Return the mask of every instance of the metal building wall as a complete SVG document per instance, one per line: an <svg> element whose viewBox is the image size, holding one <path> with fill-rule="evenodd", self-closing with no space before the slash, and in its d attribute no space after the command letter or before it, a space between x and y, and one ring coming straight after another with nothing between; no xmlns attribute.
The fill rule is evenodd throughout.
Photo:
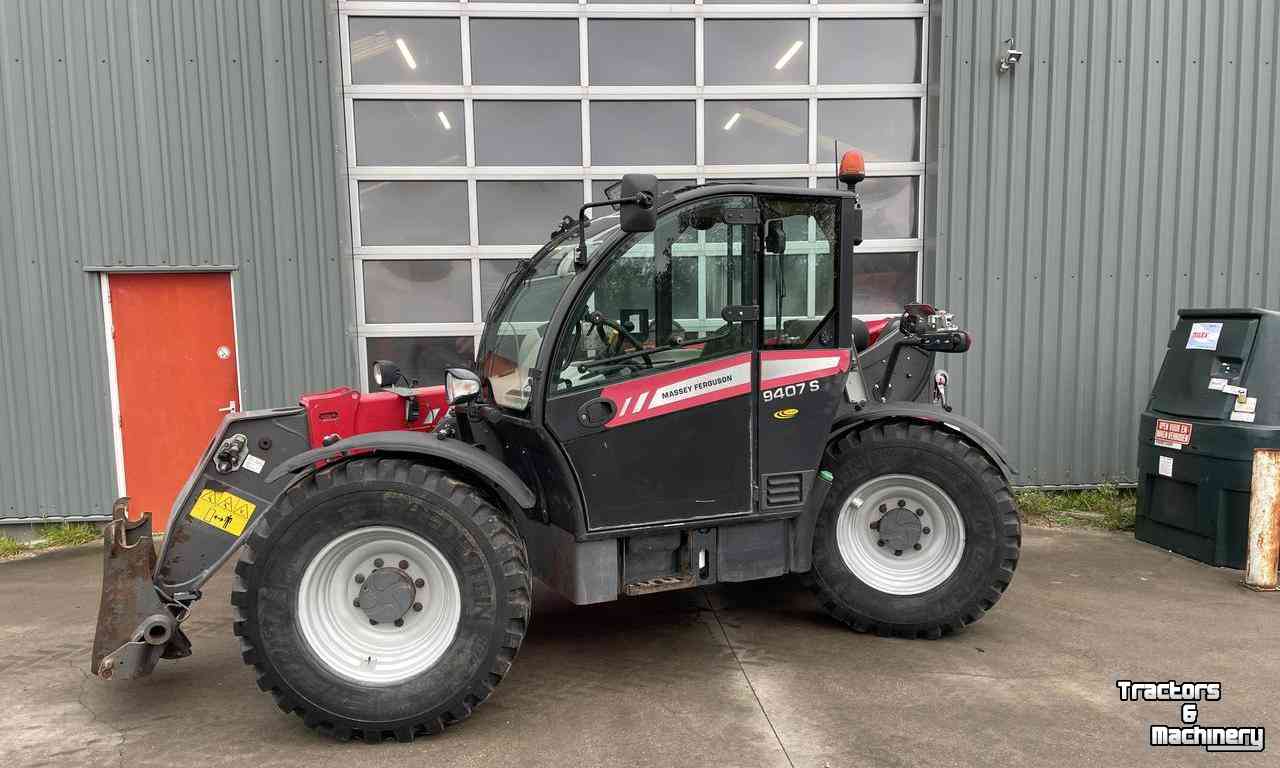
<svg viewBox="0 0 1280 768"><path fill-rule="evenodd" d="M343 208L336 203L335 96L325 4L307 0L179 2L6 0L0 4L0 349L0 400L5 426L0 448L0 518L83 516L107 513L115 486L99 269L233 267L244 406L286 404L302 390L353 381L356 364L345 331L352 296L339 274Z"/></svg>
<svg viewBox="0 0 1280 768"><path fill-rule="evenodd" d="M973 351L945 362L958 377L959 410L983 423L1010 447L1024 484L1086 484L1135 478L1137 424L1179 306L1280 305L1280 191L1280 111L1276 71L1280 50L1280 5L1269 0L944 0L942 38L936 208L929 247L935 273L932 296L978 333ZM1011 74L996 75L996 56L1011 33L1026 56Z"/></svg>

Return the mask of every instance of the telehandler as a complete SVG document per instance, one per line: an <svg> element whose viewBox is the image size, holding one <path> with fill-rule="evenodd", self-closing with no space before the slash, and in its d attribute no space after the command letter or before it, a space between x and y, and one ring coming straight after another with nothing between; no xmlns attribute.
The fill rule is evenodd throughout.
<svg viewBox="0 0 1280 768"><path fill-rule="evenodd" d="M964 353L972 341L947 312L912 303L892 322L866 323L854 316L855 246L861 242L862 214L855 187L866 175L857 151L842 157L836 191L714 182L663 192L653 175L626 175L605 201L587 203L508 276L487 316L474 368L447 370L444 387L419 387L389 360L374 364L375 393L342 388L301 397L298 406L228 414L174 504L161 552L154 551L148 510L132 516L127 497L117 501L105 535L104 582L91 670L102 679L136 678L192 650L181 628L211 575L238 553L231 598L243 658L282 710L339 739L409 740L466 719L506 676L527 632L534 577L579 605L711 584L803 574L826 611L855 630L911 638L937 638L979 620L1009 587L1022 537L1004 451L984 429L950 411L946 372L931 370L935 353Z"/></svg>

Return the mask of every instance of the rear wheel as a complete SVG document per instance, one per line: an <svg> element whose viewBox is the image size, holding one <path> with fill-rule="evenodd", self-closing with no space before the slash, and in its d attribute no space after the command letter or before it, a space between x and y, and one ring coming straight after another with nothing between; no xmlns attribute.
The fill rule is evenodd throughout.
<svg viewBox="0 0 1280 768"><path fill-rule="evenodd" d="M829 447L823 466L833 474L833 483L815 528L811 584L827 611L856 630L896 636L936 638L979 620L996 602L1010 583L1020 551L1020 525L1011 493L1001 473L981 451L940 427L905 422L876 425L841 438Z"/></svg>
<svg viewBox="0 0 1280 768"><path fill-rule="evenodd" d="M300 715L308 726L341 738L410 740L466 718L505 676L524 636L530 610L530 581L524 545L506 517L475 489L438 469L400 459L360 459L323 470L290 491L252 538L238 562L232 597L244 659L257 670L259 687L271 693L282 710Z"/></svg>

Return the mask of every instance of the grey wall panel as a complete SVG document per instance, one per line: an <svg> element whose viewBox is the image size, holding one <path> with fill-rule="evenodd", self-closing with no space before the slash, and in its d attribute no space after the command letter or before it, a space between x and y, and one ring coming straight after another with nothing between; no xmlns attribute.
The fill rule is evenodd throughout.
<svg viewBox="0 0 1280 768"><path fill-rule="evenodd" d="M108 511L115 486L99 276L87 268L233 266L244 406L257 407L291 402L300 391L354 381L354 347L347 339L352 289L338 267L343 206L338 205L334 88L325 4L300 0L221 2L62 2L7 0L0 4L0 358L0 402L6 413L5 441L0 441L0 518L101 514Z"/></svg>
<svg viewBox="0 0 1280 768"><path fill-rule="evenodd" d="M973 352L945 361L955 374L960 409L986 425L1009 446L1027 484L1087 484L1135 477L1137 422L1179 306L1280 305L1280 251L1272 240L1280 214L1280 142L1276 68L1280 50L1280 5L1264 0L946 1L943 8L936 209L930 247L935 275L931 298L953 310L978 334ZM996 56L1011 32L1026 55L1012 74L996 75Z"/></svg>

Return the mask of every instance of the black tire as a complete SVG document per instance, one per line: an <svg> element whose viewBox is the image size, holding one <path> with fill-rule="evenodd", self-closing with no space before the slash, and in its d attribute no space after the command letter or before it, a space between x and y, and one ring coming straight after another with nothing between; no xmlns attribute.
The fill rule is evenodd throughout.
<svg viewBox="0 0 1280 768"><path fill-rule="evenodd" d="M250 539L237 564L231 599L234 610L234 633L241 638L242 658L256 669L259 688L272 694L281 710L299 715L308 727L340 739L409 741L465 719L487 698L509 670L524 637L531 610L531 583L524 543L506 516L477 490L440 469L398 458L370 458L350 461L322 470L290 490ZM399 527L427 539L447 559L457 578L461 599L461 613L456 634L441 659L417 675L390 685L361 684L336 675L313 654L298 626L297 606L299 582L313 556L341 534L371 525Z"/></svg>
<svg viewBox="0 0 1280 768"><path fill-rule="evenodd" d="M909 421L875 425L843 436L828 447L823 464L835 477L815 527L812 570L807 579L825 610L854 630L886 636L935 639L979 620L999 599L1009 585L1017 564L1021 541L1020 523L1013 497L1004 476L981 450L942 428ZM929 590L913 595L890 594L868 586L853 573L838 549L836 521L849 495L870 479L886 474L908 474L923 478L945 491L955 503L964 524L965 540L959 564L946 580Z"/></svg>

